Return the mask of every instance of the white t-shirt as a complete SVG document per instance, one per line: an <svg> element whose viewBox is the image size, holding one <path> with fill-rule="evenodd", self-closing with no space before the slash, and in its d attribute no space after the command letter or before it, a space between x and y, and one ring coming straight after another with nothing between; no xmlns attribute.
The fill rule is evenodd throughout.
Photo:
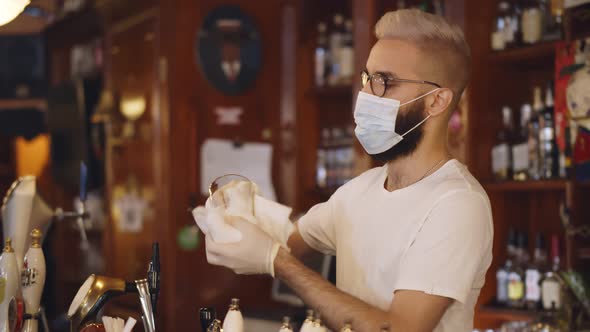
<svg viewBox="0 0 590 332"><path fill-rule="evenodd" d="M452 159L431 175L410 186L390 192L384 187L387 176L387 166L371 169L339 188L327 202L316 205L298 221L299 231L307 244L319 251L337 256L337 288L383 310L388 310L396 290L416 290L431 294L448 297L455 300L445 313L434 331L441 332L453 332L472 331L473 325L474 307L485 280L485 275L492 259L493 224L489 200L484 190L463 164Z"/></svg>

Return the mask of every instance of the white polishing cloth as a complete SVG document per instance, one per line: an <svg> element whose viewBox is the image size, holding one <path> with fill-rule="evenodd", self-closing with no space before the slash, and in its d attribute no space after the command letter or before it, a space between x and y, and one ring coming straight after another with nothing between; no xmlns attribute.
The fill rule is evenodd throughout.
<svg viewBox="0 0 590 332"><path fill-rule="evenodd" d="M289 217L292 211L290 207L281 204L267 199L259 195L255 195L254 200L254 214L257 225L285 248L288 248L287 242L294 229L294 227Z"/></svg>
<svg viewBox="0 0 590 332"><path fill-rule="evenodd" d="M210 235L215 242L220 243L232 243L239 242L242 238L241 232L225 222L223 214L224 212L224 207L207 208L200 206L192 210L193 216L198 226L204 234L208 236Z"/></svg>
<svg viewBox="0 0 590 332"><path fill-rule="evenodd" d="M257 186L251 182L243 181L232 181L216 191L207 201L204 207L200 206L193 209L192 214L198 226L206 235L210 235L216 243L235 243L241 240L242 234L228 223L224 217L231 216L242 218L257 225L285 248L287 248L287 241L294 228L289 218L292 209L286 206L267 199L257 194Z"/></svg>

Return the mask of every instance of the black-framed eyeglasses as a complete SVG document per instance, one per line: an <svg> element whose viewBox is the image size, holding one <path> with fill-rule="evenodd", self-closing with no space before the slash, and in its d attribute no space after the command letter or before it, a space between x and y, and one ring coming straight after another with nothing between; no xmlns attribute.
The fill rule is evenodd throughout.
<svg viewBox="0 0 590 332"><path fill-rule="evenodd" d="M422 80L417 80L403 79L395 77L391 77L384 73L378 72L371 74L365 69L361 73L361 86L364 88L369 82L371 90L373 94L379 97L383 97L387 91L387 88L390 86L395 85L395 83L403 83L426 84L435 86L438 88L442 87L438 84L430 81Z"/></svg>

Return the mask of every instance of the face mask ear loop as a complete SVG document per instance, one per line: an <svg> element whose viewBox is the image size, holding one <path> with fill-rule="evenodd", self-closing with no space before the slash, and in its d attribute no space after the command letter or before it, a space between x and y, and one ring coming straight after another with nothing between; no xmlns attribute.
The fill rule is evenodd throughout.
<svg viewBox="0 0 590 332"><path fill-rule="evenodd" d="M426 118L421 121L413 127L407 131L403 134L400 136L403 137L421 125L428 120L431 116L430 113Z"/></svg>
<svg viewBox="0 0 590 332"><path fill-rule="evenodd" d="M440 88L436 88L424 94L406 102L402 104L399 105L402 106L403 106L410 103L420 99L433 93L439 90L440 90Z"/></svg>

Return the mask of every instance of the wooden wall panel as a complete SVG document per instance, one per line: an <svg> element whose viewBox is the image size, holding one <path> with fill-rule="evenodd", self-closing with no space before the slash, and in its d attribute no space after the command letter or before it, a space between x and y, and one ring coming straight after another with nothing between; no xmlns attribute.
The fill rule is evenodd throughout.
<svg viewBox="0 0 590 332"><path fill-rule="evenodd" d="M152 243L156 241L160 242L163 268L168 260L165 255L167 223L161 221L168 219L162 215L165 206L161 202L167 202L166 190L162 188L162 166L161 149L162 131L162 122L161 91L158 66L159 44L159 20L157 8L148 8L139 5L135 11L116 7L105 8L108 25L105 41L105 89L114 95L115 104L111 116L111 126L107 135L106 194L108 202L109 220L105 228L104 249L106 275L131 281L146 278ZM121 232L118 227L119 221L114 213L113 206L116 198L114 194L135 179L140 193L147 202L147 208L144 215L142 228L138 233ZM128 138L122 138L122 124L124 119L120 112L119 103L124 97L145 97L146 103L146 111L135 123L135 136ZM116 300L109 304L108 314L123 316L132 314L137 318L141 311L137 297L128 296ZM157 326L165 325L164 315L158 315ZM167 302L163 299L159 303L159 308L164 308Z"/></svg>
<svg viewBox="0 0 590 332"><path fill-rule="evenodd" d="M162 30L168 66L170 113L170 133L169 152L171 159L169 180L171 193L169 211L170 232L167 236L167 259L174 260L168 267L166 298L172 302L167 308L167 330L196 330L198 325L198 308L204 306L215 306L223 316L232 296L241 298L244 311L277 308L277 304L270 300L270 278L237 276L227 269L213 267L206 262L203 240L197 251L184 251L176 245L176 234L183 226L195 224L187 209L197 203L204 203L204 198L199 195L200 153L201 144L208 137L233 139L237 136L244 140L271 142L276 150L276 155L280 154L279 133L280 98L281 2L232 1L254 19L261 33L263 52L263 65L259 76L252 87L242 95L230 97L222 94L213 88L204 78L195 60L195 38L205 16L216 6L229 3L221 0L202 2L179 0L172 3L161 5L163 18ZM213 112L216 106L238 106L244 109L243 124L237 127L217 126ZM262 130L268 128L273 133L269 141L262 138ZM273 177L277 183L279 170L275 159Z"/></svg>
<svg viewBox="0 0 590 332"><path fill-rule="evenodd" d="M146 139L142 138L139 132L142 126L149 126L152 122L152 113L155 112L153 103L155 91L154 87L156 63L156 50L154 36L156 32L156 18L152 16L124 30L115 32L111 36L111 89L116 96L144 95L147 101L147 111L136 123L137 136L131 139L123 141L122 145L112 146L112 158L110 162L112 178L108 189L113 190L115 186L125 185L131 176L136 176L139 186L154 189L154 180L152 135ZM148 216L144 221L144 227L140 234L130 233L120 233L116 231L115 222L111 222L112 250L113 255L109 255L109 273L131 280L145 276L151 244L156 232L155 226L156 221Z"/></svg>

